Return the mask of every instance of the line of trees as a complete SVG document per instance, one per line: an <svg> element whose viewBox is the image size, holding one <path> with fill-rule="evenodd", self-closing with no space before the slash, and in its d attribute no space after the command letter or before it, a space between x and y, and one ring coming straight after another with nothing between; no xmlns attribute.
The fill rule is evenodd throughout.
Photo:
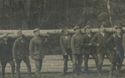
<svg viewBox="0 0 125 78"><path fill-rule="evenodd" d="M100 25L100 24L104 24L106 26L112 26L115 24L125 25L125 1L123 0L0 0L0 28L3 29L18 29L16 28L31 29L36 27L45 28L59 28L64 26L68 26L71 27L75 25L85 26L86 25L90 25L94 27L96 27Z"/></svg>

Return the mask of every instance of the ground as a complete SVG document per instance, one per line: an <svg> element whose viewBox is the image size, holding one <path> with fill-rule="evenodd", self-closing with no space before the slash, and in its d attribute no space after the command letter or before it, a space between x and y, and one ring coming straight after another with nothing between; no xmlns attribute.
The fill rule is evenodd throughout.
<svg viewBox="0 0 125 78"><path fill-rule="evenodd" d="M51 56L53 55L48 55L47 57L46 55L44 60L42 69L41 74L42 77L40 78L101 78L99 77L98 76L96 70L95 64L93 59L90 59L89 62L89 69L88 73L85 73L83 70L83 73L82 73L78 76L72 73L72 63L73 62L69 61L69 65L68 69L69 68L68 72L70 72L66 75L64 75L62 74L63 68L63 61L62 56L58 55L55 55ZM21 67L21 73L22 71L21 76L21 78L31 78L35 78L34 71L35 73L35 68L34 63L31 59L32 70L33 74L32 72L31 75L33 77L29 77L29 76L26 71L26 67L24 63L25 62L22 62ZM106 59L105 58L103 69L103 76L100 77L103 78L108 78L109 74L110 66L110 62ZM120 75L115 74L114 78L125 78L125 66L123 66L122 71ZM6 68L6 78L11 78L11 74L10 73L11 69L9 63ZM82 70L84 69L84 65L83 64L83 68ZM125 65L125 60L123 64ZM0 77L1 78L1 74Z"/></svg>

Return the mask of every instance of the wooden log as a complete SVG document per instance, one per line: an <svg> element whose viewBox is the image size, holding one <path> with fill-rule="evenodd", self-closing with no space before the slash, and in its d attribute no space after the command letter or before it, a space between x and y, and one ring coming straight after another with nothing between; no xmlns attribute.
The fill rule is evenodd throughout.
<svg viewBox="0 0 125 78"><path fill-rule="evenodd" d="M61 33L61 29L50 29L46 30L40 30L41 34L46 36L48 34L60 34ZM8 36L14 37L18 36L17 35L18 30L0 30L0 38L3 34L8 33L10 35ZM31 36L29 37L33 36L33 30L23 30L23 34L27 35L25 36ZM104 29L108 32L110 32L114 31L114 28L106 28ZM98 32L99 30L99 28L91 28L92 32ZM69 29L70 34L71 33L74 33L73 29ZM81 30L83 33L85 32L83 27ZM125 31L125 27L123 27L124 32Z"/></svg>

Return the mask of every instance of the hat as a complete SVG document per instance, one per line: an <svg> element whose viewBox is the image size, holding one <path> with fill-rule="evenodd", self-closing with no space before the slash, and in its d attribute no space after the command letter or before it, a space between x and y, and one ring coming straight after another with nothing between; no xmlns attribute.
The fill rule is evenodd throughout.
<svg viewBox="0 0 125 78"><path fill-rule="evenodd" d="M40 29L39 28L35 28L33 31L34 33L38 31L40 31Z"/></svg>
<svg viewBox="0 0 125 78"><path fill-rule="evenodd" d="M80 29L80 27L78 26L76 26L72 29L75 30Z"/></svg>

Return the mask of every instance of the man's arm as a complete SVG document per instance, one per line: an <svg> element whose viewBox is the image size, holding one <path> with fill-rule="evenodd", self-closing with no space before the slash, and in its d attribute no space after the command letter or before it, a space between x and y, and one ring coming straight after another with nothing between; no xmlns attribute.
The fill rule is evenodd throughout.
<svg viewBox="0 0 125 78"><path fill-rule="evenodd" d="M75 52L74 40L74 36L72 36L71 41L71 48L72 52Z"/></svg>
<svg viewBox="0 0 125 78"><path fill-rule="evenodd" d="M98 46L98 32L97 35L96 33L90 41L91 44L92 42L92 45L97 46Z"/></svg>
<svg viewBox="0 0 125 78"><path fill-rule="evenodd" d="M123 44L122 43L124 51L125 53L125 34L124 32L122 39L122 42Z"/></svg>
<svg viewBox="0 0 125 78"><path fill-rule="evenodd" d="M13 59L16 59L16 53L18 49L18 40L15 40L14 44L13 45L12 51Z"/></svg>
<svg viewBox="0 0 125 78"><path fill-rule="evenodd" d="M63 43L63 40L61 35L60 39L60 43L61 49L64 55L66 53L65 50Z"/></svg>
<svg viewBox="0 0 125 78"><path fill-rule="evenodd" d="M30 41L29 48L30 56L34 55L33 54L34 48L34 43L32 38Z"/></svg>

